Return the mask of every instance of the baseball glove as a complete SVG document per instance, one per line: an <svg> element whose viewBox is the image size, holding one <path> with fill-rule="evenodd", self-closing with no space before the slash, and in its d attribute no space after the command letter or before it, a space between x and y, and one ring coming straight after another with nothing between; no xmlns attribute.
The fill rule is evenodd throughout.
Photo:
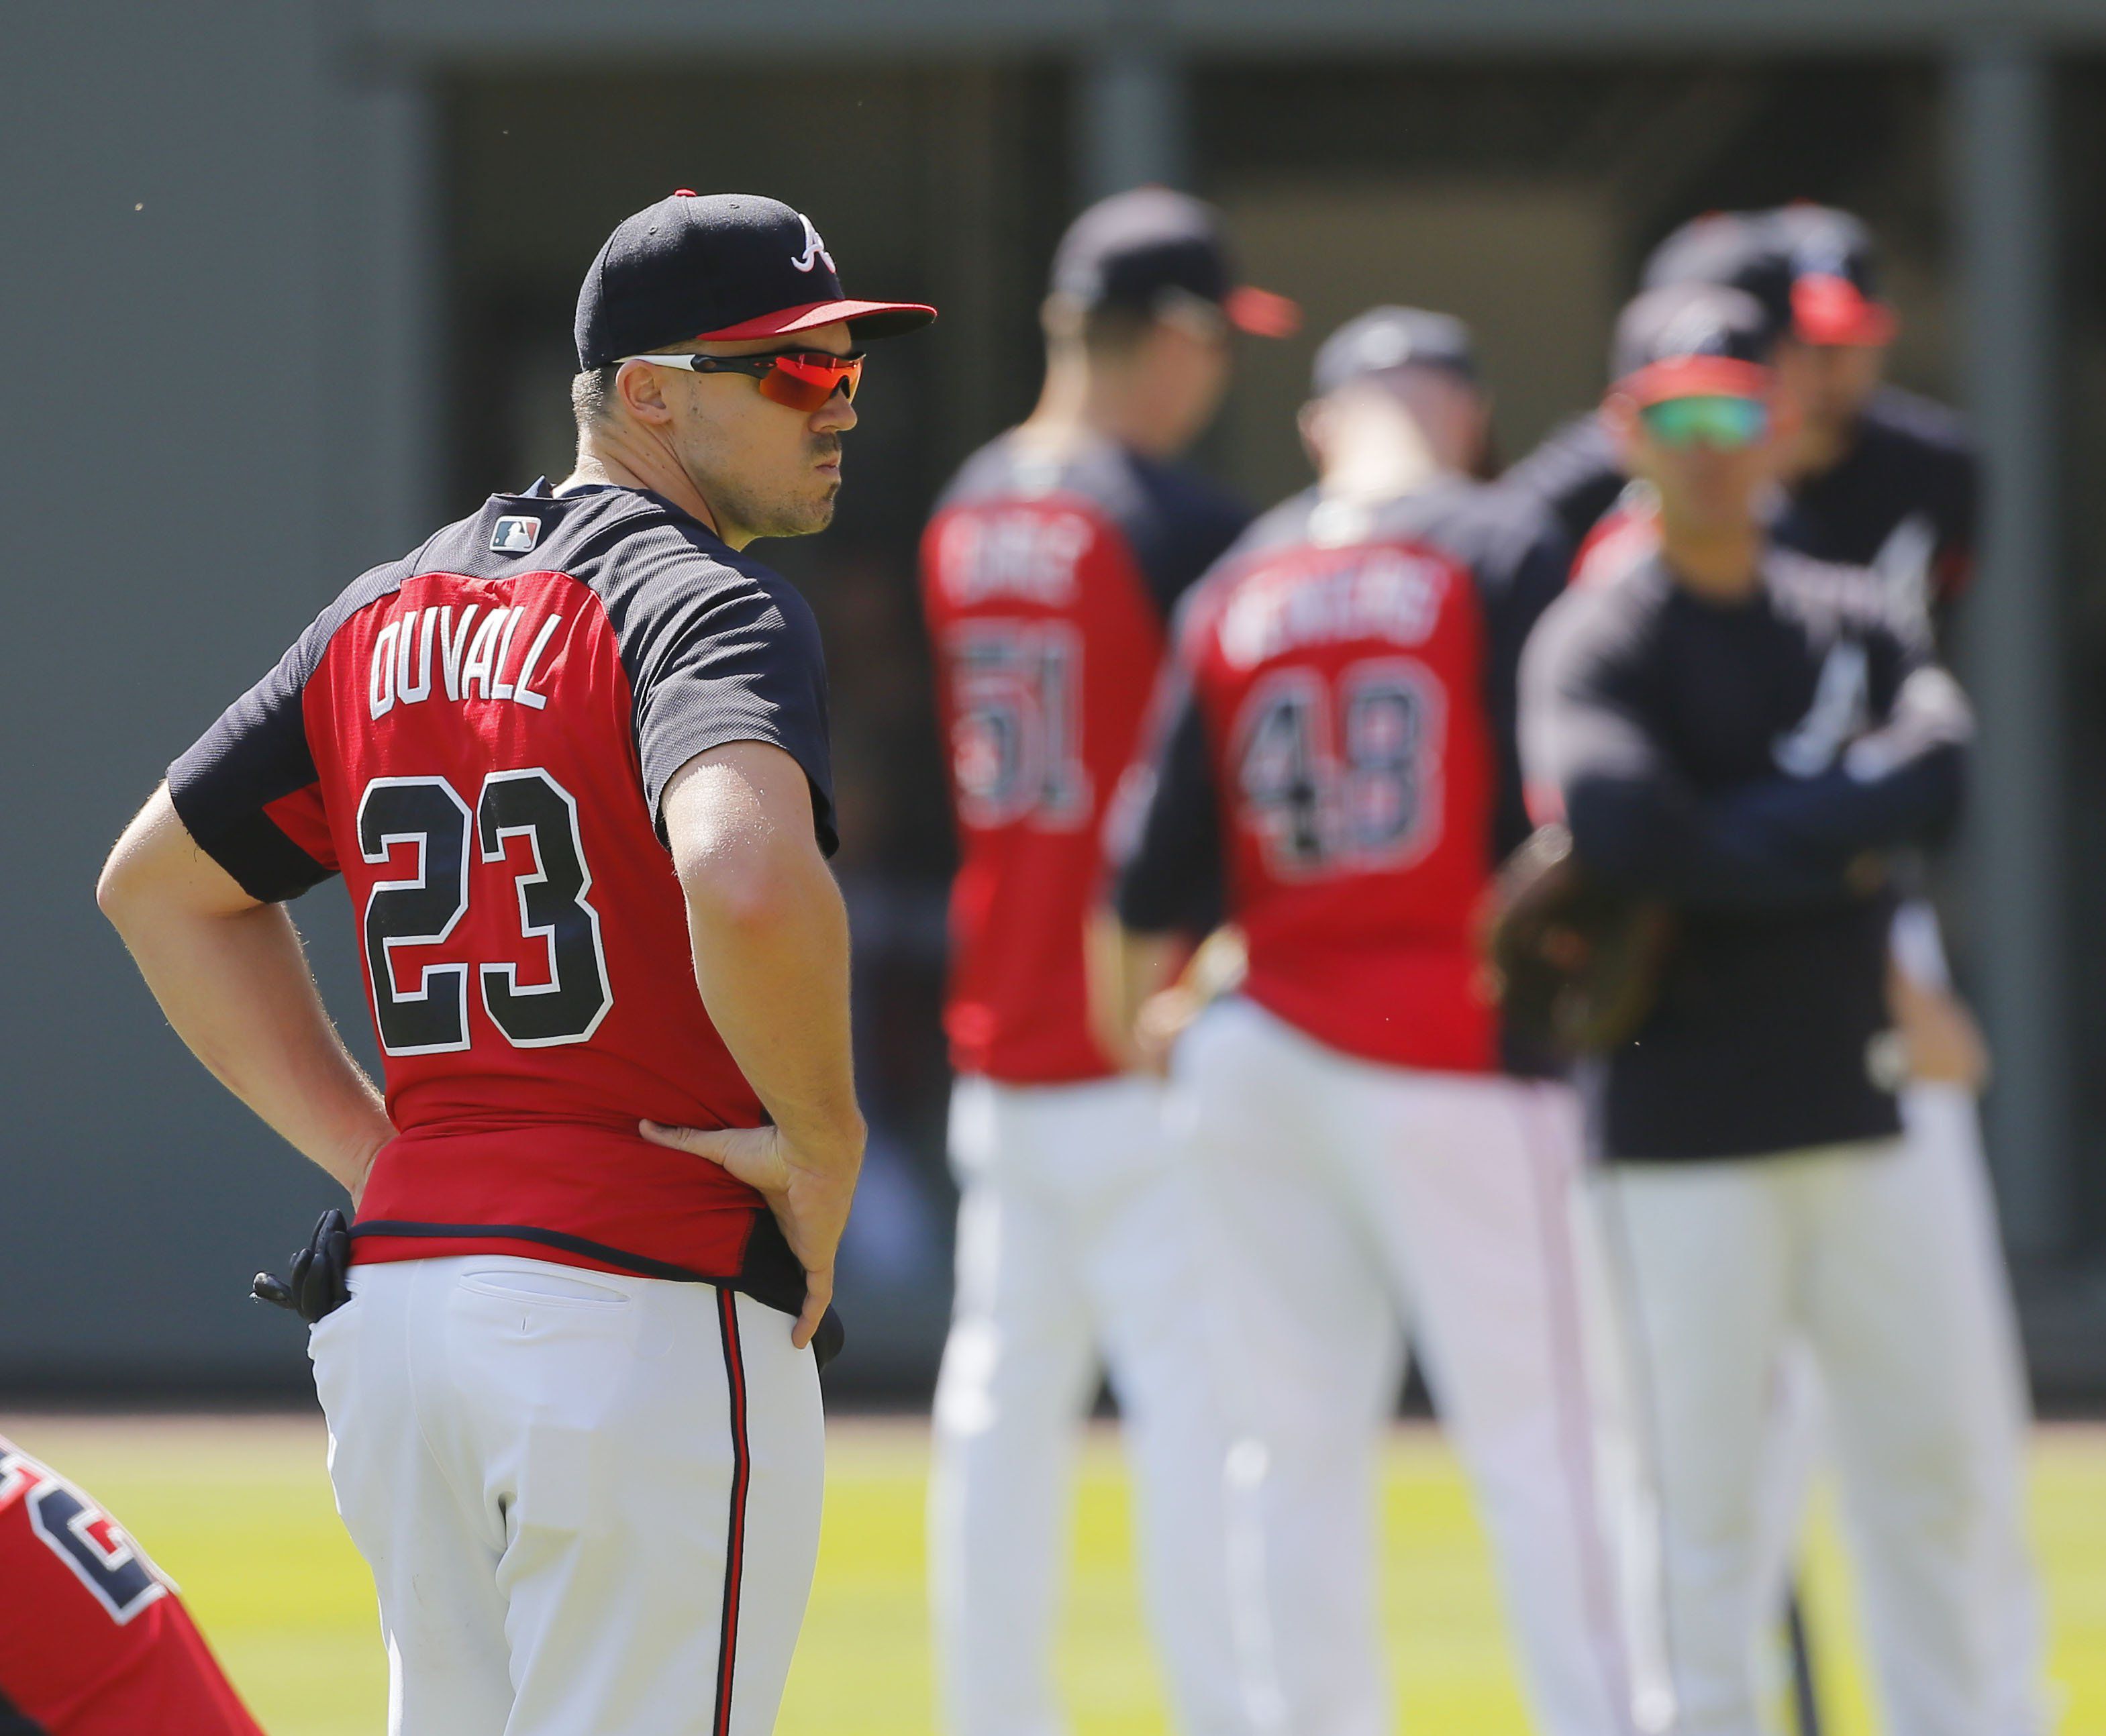
<svg viewBox="0 0 2106 1736"><path fill-rule="evenodd" d="M1573 853L1571 836L1562 825L1540 827L1508 858L1498 875L1486 935L1486 950L1499 1004L1512 1033L1565 1059L1612 1049L1629 1039L1651 1011L1675 926L1673 912L1662 903L1616 892L1590 875Z"/></svg>

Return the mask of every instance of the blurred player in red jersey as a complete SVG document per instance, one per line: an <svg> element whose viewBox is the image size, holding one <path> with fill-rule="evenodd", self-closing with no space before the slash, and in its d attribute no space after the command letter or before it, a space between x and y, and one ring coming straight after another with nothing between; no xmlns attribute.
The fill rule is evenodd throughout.
<svg viewBox="0 0 2106 1736"><path fill-rule="evenodd" d="M349 1190L360 1210L347 1238L319 1233L312 1256L332 1273L348 1246L347 1302L297 1264L340 1513L375 1576L392 1671L390 1730L403 1736L762 1736L773 1725L813 1569L824 1465L816 1355L865 1135L849 1071L846 916L824 859L836 844L822 657L809 608L746 548L831 521L866 341L925 324L930 308L849 299L810 220L771 199L679 192L618 225L585 277L576 311L578 468L562 487L504 496L356 580L171 770L113 852L98 893L180 1035L246 1103ZM309 979L284 901L340 872L352 898L386 1078L385 1100L345 1054Z"/></svg>
<svg viewBox="0 0 2106 1736"><path fill-rule="evenodd" d="M1484 984L1474 929L1494 863L1526 833L1514 743L1515 676L1523 639L1563 584L1564 558L1473 473L1490 420L1467 332L1449 316L1382 307L1344 326L1320 351L1303 431L1322 481L1261 520L1194 593L1181 617L1157 761L1115 897L1125 944L1114 999L1140 1018L1170 960L1163 941L1211 903L1243 933L1248 962L1239 992L1208 1008L1174 1045L1171 1118L1205 1176L1234 1270L1238 1388L1264 1455L1262 1561L1278 1728L1303 1736L1370 1736L1389 1727L1375 1613L1374 1449L1397 1397L1406 1324L1490 1530L1538 1727L1557 1736L1616 1736L1633 1717L1616 1572L1596 1520L1595 1423L1572 1195L1580 1151L1576 1104L1566 1086L1503 1066L1502 1037Z"/></svg>
<svg viewBox="0 0 2106 1736"><path fill-rule="evenodd" d="M0 1736L262 1736L184 1609L175 1586L150 1562L132 1538L81 1489L0 1437Z"/></svg>
<svg viewBox="0 0 2106 1736"><path fill-rule="evenodd" d="M1104 1358L1121 1403L1138 1479L1149 1608L1167 1669L1177 1727L1192 1735L1243 1728L1220 1569L1221 1441L1215 1428L1186 1196L1164 1160L1157 1091L1093 1036L1084 974L1085 924L1100 888L1105 808L1134 753L1177 598L1243 528L1248 515L1176 459L1210 422L1230 374L1232 327L1279 333L1293 323L1292 305L1234 284L1212 213L1183 195L1149 188L1105 200L1078 217L1060 244L1044 310L1049 367L1033 416L971 458L943 496L924 539L922 575L963 860L953 891L952 980L946 1018L956 1070L950 1146L961 1191L956 1309L938 1387L930 1518L931 1594L943 1718L953 1736L1045 1736L1061 1727L1050 1676L1070 1456Z"/></svg>

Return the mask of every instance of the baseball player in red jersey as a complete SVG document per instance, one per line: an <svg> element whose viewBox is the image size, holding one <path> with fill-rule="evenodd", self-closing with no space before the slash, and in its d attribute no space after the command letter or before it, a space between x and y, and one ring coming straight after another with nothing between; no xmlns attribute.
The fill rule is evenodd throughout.
<svg viewBox="0 0 2106 1736"><path fill-rule="evenodd" d="M932 1606L943 1719L954 1736L1046 1736L1062 1727L1050 1676L1069 1457L1104 1357L1121 1403L1138 1483L1149 1602L1180 1729L1209 1733L1245 1727L1228 1635L1219 1498L1223 1455L1191 1265L1190 1206L1165 1160L1154 1085L1128 1075L1091 1032L1084 969L1085 925L1100 888L1105 807L1134 753L1176 599L1243 526L1239 508L1173 460L1209 421L1228 375L1231 325L1279 331L1292 306L1233 284L1212 214L1194 199L1153 188L1106 199L1080 217L1060 244L1045 313L1050 359L1043 396L1030 418L974 456L943 496L923 542L923 583L963 858L952 898L952 975L946 1019L957 1070L950 1143L961 1192L955 1312L938 1389L930 1526Z"/></svg>
<svg viewBox="0 0 2106 1736"><path fill-rule="evenodd" d="M316 1323L310 1340L340 1513L374 1573L392 1671L390 1729L404 1736L760 1735L773 1726L817 1550L823 1438L813 1353L864 1137L849 1069L846 922L824 858L835 844L822 664L813 619L792 588L743 552L756 537L814 532L830 521L865 341L925 324L929 308L849 299L810 221L770 199L677 194L619 225L585 277L577 314L579 465L565 485L503 497L356 581L188 753L113 851L99 894L179 1034L236 1094L353 1194L347 1300ZM385 1099L346 1055L316 997L281 902L338 873L350 894L385 1072Z"/></svg>
<svg viewBox="0 0 2106 1736"><path fill-rule="evenodd" d="M1576 1106L1563 1085L1508 1073L1473 934L1494 862L1526 832L1513 745L1514 674L1528 628L1562 585L1562 564L1472 474L1489 420L1466 331L1446 315L1382 307L1346 325L1320 350L1304 432L1323 480L1259 521L1194 594L1181 619L1151 785L1115 893L1126 951L1117 998L1136 1014L1163 979L1161 938L1213 902L1243 935L1248 964L1239 994L1211 1004L1175 1042L1171 1120L1200 1164L1237 1273L1238 1386L1264 1455L1262 1560L1277 1726L1302 1736L1372 1736L1389 1728L1374 1616L1374 1447L1396 1398L1406 1322L1490 1529L1539 1727L1562 1736L1626 1731L1632 1692L1620 1629L1618 1580L1595 1520L1594 1421L1571 1206L1580 1148Z"/></svg>
<svg viewBox="0 0 2106 1736"><path fill-rule="evenodd" d="M0 1437L0 1736L262 1736L184 1608L177 1591L122 1528L80 1488Z"/></svg>

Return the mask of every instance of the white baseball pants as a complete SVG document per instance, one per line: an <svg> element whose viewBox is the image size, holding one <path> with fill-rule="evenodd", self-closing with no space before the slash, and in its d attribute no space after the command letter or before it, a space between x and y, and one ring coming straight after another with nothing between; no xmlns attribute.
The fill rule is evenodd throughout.
<svg viewBox="0 0 2106 1736"><path fill-rule="evenodd" d="M1966 1215L1955 1211L1895 1141L1747 1159L1616 1165L1597 1183L1633 1334L1639 1403L1656 1480L1666 1631L1678 1714L1675 1736L1754 1736L1760 1729L1754 1645L1775 1613L1775 1562L1766 1559L1763 1483L1774 1376L1788 1340L1805 1343L1819 1371L1886 1727L1907 1736L1985 1736L1994 1730L2000 1573L1995 1513L1979 1470L2004 1424L1979 1382L1985 1322L1973 1288L1951 1275L1982 1256Z"/></svg>
<svg viewBox="0 0 2106 1736"><path fill-rule="evenodd" d="M1226 1566L1232 1529L1223 1477L1230 1454L1213 1340L1221 1324L1188 1179L1165 1150L1158 1088L1137 1078L1033 1088L966 1076L953 1087L950 1144L961 1195L954 1317L937 1386L930 1522L930 1595L941 1713L951 1736L1054 1736L1065 1728L1051 1680L1052 1641L1065 1567L1073 1451L1104 1359L1121 1407L1124 1444L1134 1471L1145 1605L1165 1671L1175 1728L1187 1736L1242 1736L1250 1727L1232 1624Z"/></svg>
<svg viewBox="0 0 2106 1736"><path fill-rule="evenodd" d="M1580 1139L1577 1106L1566 1089L1489 1076L1404 1071L1341 1056L1242 999L1211 1007L1177 1045L1172 1075L1172 1128L1195 1155L1239 1278L1237 1387L1264 1453L1261 1582L1275 1727L1292 1736L1382 1736L1392 1728L1376 1617L1376 1449L1398 1394L1408 1322L1446 1429L1468 1473L1499 1560L1503 1593L1538 1726L1549 1736L1599 1736L1629 1729L1630 1688L1619 1629L1618 1589L1597 1509L1594 1409L1573 1230Z"/></svg>
<svg viewBox="0 0 2106 1736"><path fill-rule="evenodd" d="M818 1540L824 1431L813 1358L791 1346L790 1317L727 1290L591 1272L526 1259L479 1255L355 1266L351 1301L311 1328L310 1352L329 1431L329 1467L340 1515L374 1575L391 1671L390 1736L763 1736L773 1728L809 1589Z"/></svg>
<svg viewBox="0 0 2106 1736"><path fill-rule="evenodd" d="M2026 1456L2032 1419L2023 1350L1983 1148L1978 1103L1971 1093L1951 1082L1917 1081L1905 1085L1899 1097L1903 1143L1898 1156L1924 1205L1943 1225L1941 1239L1964 1254L1947 1273L1957 1312L1970 1326L1949 1349L1974 1398L1978 1426L1970 1435L1969 1469L1989 1518L1986 1544L1994 1563L1992 1604L1981 1617L1992 1639L1994 1736L2041 1736L2051 1722L2043 1688L2047 1635L2041 1591L2026 1533ZM1808 1488L1823 1443L1818 1376L1806 1346L1796 1343L1786 1348L1777 1373L1762 1522L1766 1577L1777 1587L1772 1603L1781 1608L1796 1559ZM1951 984L1937 913L1928 901L1904 902L1895 915L1889 945L1898 969L1926 987L1949 992Z"/></svg>
<svg viewBox="0 0 2106 1736"><path fill-rule="evenodd" d="M1977 1618L1991 1640L1992 1736L2042 1736L2052 1722L2045 1693L2046 1620L2037 1576L2026 1532L2027 1455L2032 1420L2023 1353L1982 1143L1977 1103L1958 1085L1921 1081L1906 1085L1899 1096L1903 1139L1893 1159L1955 1258L1942 1276L1951 1292L1951 1313L1963 1327L1946 1351L1970 1396L1966 1469L1985 1516L1982 1546L1988 1552L1979 1586L1986 1601ZM1808 1489L1824 1445L1823 1404L1816 1362L1808 1346L1796 1340L1784 1349L1776 1375L1760 1523L1770 1617L1782 1605L1802 1537Z"/></svg>

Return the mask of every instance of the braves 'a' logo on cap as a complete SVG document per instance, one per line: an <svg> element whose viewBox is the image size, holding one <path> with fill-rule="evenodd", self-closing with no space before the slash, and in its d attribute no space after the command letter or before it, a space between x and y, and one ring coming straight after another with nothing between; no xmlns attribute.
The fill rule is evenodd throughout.
<svg viewBox="0 0 2106 1736"><path fill-rule="evenodd" d="M1718 308L1703 302L1680 311L1662 330L1657 347L1660 354L1672 356L1730 354L1732 335Z"/></svg>
<svg viewBox="0 0 2106 1736"><path fill-rule="evenodd" d="M801 255L793 257L793 266L801 272L809 273L819 262L823 262L828 271L837 274L837 268L818 233L809 217L800 213L800 220L803 226L806 245Z"/></svg>

